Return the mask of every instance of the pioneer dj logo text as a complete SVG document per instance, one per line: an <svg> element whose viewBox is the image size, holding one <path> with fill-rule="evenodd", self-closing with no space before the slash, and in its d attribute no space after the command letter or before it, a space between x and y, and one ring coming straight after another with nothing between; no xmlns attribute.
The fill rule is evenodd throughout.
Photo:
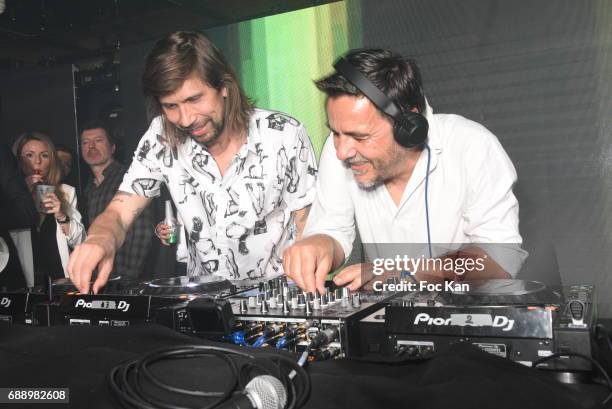
<svg viewBox="0 0 612 409"><path fill-rule="evenodd" d="M125 301L121 301L117 302L113 300L92 300L90 303L83 299L78 299L75 305L75 308L79 307L89 309L117 310L126 312L130 309L130 304Z"/></svg>
<svg viewBox="0 0 612 409"><path fill-rule="evenodd" d="M480 323L471 323L465 320L455 321L452 317L448 318L436 317L432 317L426 313L420 313L415 317L414 324L417 325L424 322L429 326L489 326L502 329L502 331L508 331L512 330L515 321L505 316L495 316L488 324Z"/></svg>
<svg viewBox="0 0 612 409"><path fill-rule="evenodd" d="M6 297L3 297L0 301L0 307L7 308L9 307L11 303L11 299Z"/></svg>

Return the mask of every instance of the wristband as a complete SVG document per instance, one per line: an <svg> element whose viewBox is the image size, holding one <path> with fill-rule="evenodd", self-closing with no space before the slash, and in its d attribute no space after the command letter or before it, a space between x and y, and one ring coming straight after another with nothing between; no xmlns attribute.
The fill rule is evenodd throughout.
<svg viewBox="0 0 612 409"><path fill-rule="evenodd" d="M70 217L69 219L68 215L65 215L63 219L61 220L60 220L56 218L57 223L62 224L66 224L70 222Z"/></svg>

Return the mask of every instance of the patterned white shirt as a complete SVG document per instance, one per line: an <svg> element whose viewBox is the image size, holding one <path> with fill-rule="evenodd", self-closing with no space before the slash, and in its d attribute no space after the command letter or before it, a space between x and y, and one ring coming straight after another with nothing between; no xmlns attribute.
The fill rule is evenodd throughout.
<svg viewBox="0 0 612 409"><path fill-rule="evenodd" d="M222 177L214 159L205 148L190 138L174 150L170 149L164 137L161 117L155 118L139 143L130 167L125 176L119 190L147 197L159 196L161 183L165 183L177 208L180 218L185 224L188 253L188 275L218 275L233 280L276 276L283 274L281 252L295 239L295 225L290 213L310 205L314 199L317 168L314 152L305 127L292 117L278 112L255 109L250 119L247 139Z"/></svg>

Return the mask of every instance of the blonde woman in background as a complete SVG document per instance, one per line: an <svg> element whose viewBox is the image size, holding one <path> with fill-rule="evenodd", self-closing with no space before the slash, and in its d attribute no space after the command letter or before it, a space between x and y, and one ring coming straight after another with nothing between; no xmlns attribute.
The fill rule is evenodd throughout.
<svg viewBox="0 0 612 409"><path fill-rule="evenodd" d="M32 195L36 201L36 186L41 184L54 186L55 192L46 194L42 202L44 209L42 213L39 209L39 218L36 228L32 232L32 247L34 258L34 285L43 284L45 275L54 278L60 278L67 277L66 269L70 251L85 238L85 230L81 220L81 216L77 208L77 199L74 187L60 183L63 175L55 146L47 135L37 132L30 132L20 135L13 145L13 150L26 177L25 182Z"/></svg>

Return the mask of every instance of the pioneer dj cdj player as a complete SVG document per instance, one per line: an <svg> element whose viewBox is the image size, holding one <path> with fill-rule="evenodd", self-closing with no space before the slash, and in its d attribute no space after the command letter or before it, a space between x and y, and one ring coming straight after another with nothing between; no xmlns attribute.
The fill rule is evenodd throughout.
<svg viewBox="0 0 612 409"><path fill-rule="evenodd" d="M577 353L591 357L591 343L596 317L593 286L572 286L557 288L548 288L540 282L516 280L488 280L471 282L469 292L417 292L407 293L391 301L388 306L380 309L362 320L362 354L404 355L415 357L425 357L436 352L447 350L450 345L460 342L471 343L490 353L530 366L539 360L557 353ZM543 362L538 366L549 369L591 371L591 363L587 360L571 356Z"/></svg>

